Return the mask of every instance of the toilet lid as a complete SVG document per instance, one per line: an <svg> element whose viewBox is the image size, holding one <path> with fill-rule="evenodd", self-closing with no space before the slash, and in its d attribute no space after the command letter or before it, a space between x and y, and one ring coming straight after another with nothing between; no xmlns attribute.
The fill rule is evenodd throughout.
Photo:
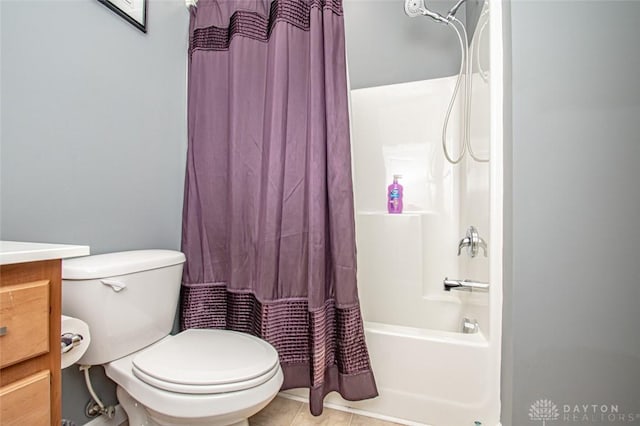
<svg viewBox="0 0 640 426"><path fill-rule="evenodd" d="M133 372L138 378L155 387L180 393L218 393L235 391L254 387L265 382L278 372L279 367L278 354L268 342L247 334L224 330L214 330L190 329L162 341L142 351L133 358Z"/></svg>

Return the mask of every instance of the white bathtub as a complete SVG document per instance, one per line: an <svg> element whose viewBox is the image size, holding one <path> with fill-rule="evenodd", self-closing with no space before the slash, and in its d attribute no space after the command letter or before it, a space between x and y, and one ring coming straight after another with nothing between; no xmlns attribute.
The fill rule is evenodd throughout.
<svg viewBox="0 0 640 426"><path fill-rule="evenodd" d="M327 396L325 403L330 407L352 411L370 416L410 425L453 426L475 426L476 420L483 426L490 425L495 426L499 421L495 403L495 384L492 378L495 373L490 366L491 349L488 341L483 333L469 334L437 330L429 330L370 322L365 322L365 332L371 360L380 395L375 399L354 402L344 400L335 392ZM284 396L306 397L306 390L285 391Z"/></svg>
<svg viewBox="0 0 640 426"><path fill-rule="evenodd" d="M327 402L354 408L375 415L387 416L399 420L405 420L407 424L415 423L439 426L455 426L474 425L475 420L485 425L496 425L497 419L491 417L491 403L489 399L491 378L488 370L489 344L482 333L468 334L435 330L428 330L368 322L365 326L367 341L380 396L370 401L349 402L331 394Z"/></svg>

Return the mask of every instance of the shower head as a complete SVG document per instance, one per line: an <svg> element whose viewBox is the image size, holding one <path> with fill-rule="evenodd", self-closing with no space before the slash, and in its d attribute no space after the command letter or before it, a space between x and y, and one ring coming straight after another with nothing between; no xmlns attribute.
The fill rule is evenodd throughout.
<svg viewBox="0 0 640 426"><path fill-rule="evenodd" d="M410 17L427 16L433 19L437 22L445 23L449 23L448 19L437 13L430 10L426 7L425 0L405 0L405 13ZM460 0L459 4L460 3L465 0Z"/></svg>

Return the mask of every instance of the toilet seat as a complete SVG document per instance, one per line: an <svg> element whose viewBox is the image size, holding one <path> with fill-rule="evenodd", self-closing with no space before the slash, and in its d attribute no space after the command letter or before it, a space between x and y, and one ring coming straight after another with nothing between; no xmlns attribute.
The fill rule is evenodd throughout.
<svg viewBox="0 0 640 426"><path fill-rule="evenodd" d="M139 352L132 360L132 372L140 380L158 389L186 394L218 394L244 390L258 386L270 380L279 370L278 354L272 346L263 340L247 334L224 330L198 329L190 329L165 339Z"/></svg>
<svg viewBox="0 0 640 426"><path fill-rule="evenodd" d="M210 417L222 418L231 414L235 417L237 413L245 413L249 407L263 407L277 394L283 384L283 372L278 364L276 375L261 385L240 391L214 394L189 394L164 390L148 384L134 375L132 361L139 353L134 353L103 365L106 375L150 413L158 413L162 415L180 419L200 419ZM190 425L201 424L200 420L188 420L182 424ZM248 417L256 412L255 411L240 416ZM163 340L174 338L169 336Z"/></svg>

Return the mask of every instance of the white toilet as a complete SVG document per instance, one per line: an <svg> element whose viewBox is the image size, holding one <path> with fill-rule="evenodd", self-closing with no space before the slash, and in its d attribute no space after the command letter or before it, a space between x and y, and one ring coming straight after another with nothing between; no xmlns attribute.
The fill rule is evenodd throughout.
<svg viewBox="0 0 640 426"><path fill-rule="evenodd" d="M118 400L126 412L131 426L150 425L248 425L247 418L265 407L279 391L283 378L276 350L267 342L251 335L226 330L192 329L170 336L176 311L185 256L179 252L167 250L140 250L83 257L63 261L63 313L87 321L91 334L91 345L78 363L82 365L103 365L107 374L117 385Z"/></svg>

